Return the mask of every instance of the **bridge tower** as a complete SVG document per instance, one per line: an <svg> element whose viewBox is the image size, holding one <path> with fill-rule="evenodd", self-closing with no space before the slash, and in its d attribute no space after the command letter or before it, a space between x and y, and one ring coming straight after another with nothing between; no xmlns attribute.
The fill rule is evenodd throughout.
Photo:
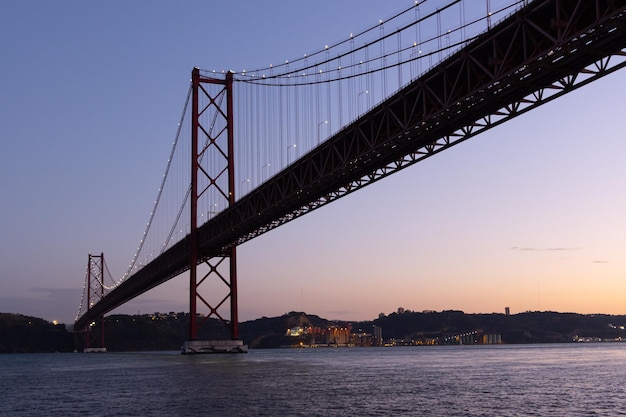
<svg viewBox="0 0 626 417"><path fill-rule="evenodd" d="M104 297L104 256L102 252L100 255L93 255L89 252L88 256L87 277L86 283L87 285L87 312L97 302ZM83 352L106 352L104 341L104 315L100 315L97 319L88 324L84 331L84 339Z"/></svg>
<svg viewBox="0 0 626 417"><path fill-rule="evenodd" d="M202 77L198 68L192 70L191 160L191 191L190 200L191 220L189 241L190 251L190 314L189 339L182 348L182 353L238 353L247 351L247 346L239 339L237 293L236 246L224 247L218 257L204 254L198 242L198 218L202 219L205 214L207 219L217 215L223 210L235 204L234 136L233 131L233 76L231 72L226 73L224 79ZM199 329L212 319L217 319L229 330L230 340L199 340ZM221 312L230 304L228 315ZM201 309L207 313L201 315Z"/></svg>

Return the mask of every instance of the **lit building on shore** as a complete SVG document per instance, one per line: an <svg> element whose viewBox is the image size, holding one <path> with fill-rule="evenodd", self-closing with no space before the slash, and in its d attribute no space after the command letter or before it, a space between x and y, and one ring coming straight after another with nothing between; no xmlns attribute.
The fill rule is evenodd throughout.
<svg viewBox="0 0 626 417"><path fill-rule="evenodd" d="M379 326L374 325L373 328L372 346L383 346L384 342L383 341L382 328Z"/></svg>

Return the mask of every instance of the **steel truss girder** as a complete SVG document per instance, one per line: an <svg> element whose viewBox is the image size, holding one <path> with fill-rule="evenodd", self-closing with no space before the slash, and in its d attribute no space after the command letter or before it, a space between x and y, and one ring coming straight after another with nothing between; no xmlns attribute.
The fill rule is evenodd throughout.
<svg viewBox="0 0 626 417"><path fill-rule="evenodd" d="M222 254L230 247L242 243L423 159L625 66L626 30L626 0L537 0L473 40L465 47L370 111L254 190L197 230L200 252L204 259ZM98 308L107 311L188 269L189 240L185 238L123 283Z"/></svg>
<svg viewBox="0 0 626 417"><path fill-rule="evenodd" d="M238 216L223 224L232 228L258 218L258 226L236 238L239 244L298 217L436 153L623 67L626 34L623 1L581 1L537 1L480 37L475 41L323 144L306 155L266 184L256 189L238 203ZM293 206L288 207L288 200L293 200ZM218 245L205 245L215 250Z"/></svg>

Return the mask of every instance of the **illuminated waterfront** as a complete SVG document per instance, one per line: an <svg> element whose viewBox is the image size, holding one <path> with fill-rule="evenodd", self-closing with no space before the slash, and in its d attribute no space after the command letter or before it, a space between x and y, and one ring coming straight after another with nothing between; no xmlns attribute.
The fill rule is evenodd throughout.
<svg viewBox="0 0 626 417"><path fill-rule="evenodd" d="M363 415L376 416L399 415L525 416L530 415L626 415L626 397L622 394L626 371L626 343L574 344L547 345L455 346L376 348L252 350L249 354L184 356L174 352L85 354L30 354L0 355L0 387L4 398L0 405L0 415L23 416L201 416L273 416L277 415L324 416Z"/></svg>

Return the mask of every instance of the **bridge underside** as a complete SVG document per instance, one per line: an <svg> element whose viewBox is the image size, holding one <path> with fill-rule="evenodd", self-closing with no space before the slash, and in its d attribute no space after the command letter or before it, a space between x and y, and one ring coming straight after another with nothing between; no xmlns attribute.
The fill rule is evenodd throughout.
<svg viewBox="0 0 626 417"><path fill-rule="evenodd" d="M541 0L535 1L473 40L468 45L345 128L198 229L199 261L223 254L227 248L240 244L404 168L619 69L626 65L626 1L596 0ZM79 330L96 317L189 269L189 241L184 239L121 284L93 307L75 323Z"/></svg>

